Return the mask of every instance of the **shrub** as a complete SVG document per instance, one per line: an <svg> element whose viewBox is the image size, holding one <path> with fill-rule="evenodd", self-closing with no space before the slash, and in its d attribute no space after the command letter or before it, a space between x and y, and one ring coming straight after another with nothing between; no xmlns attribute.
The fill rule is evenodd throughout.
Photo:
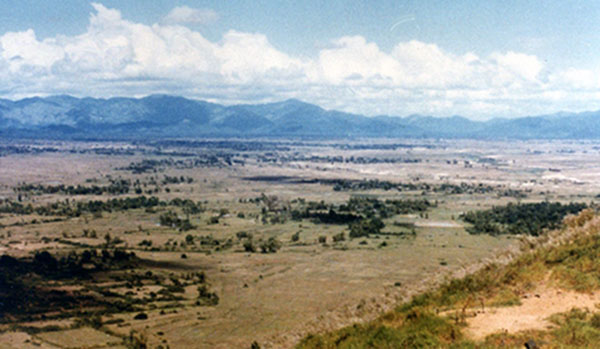
<svg viewBox="0 0 600 349"><path fill-rule="evenodd" d="M143 240L139 243L137 244L140 246L148 246L148 247L152 246L152 241L150 240Z"/></svg>
<svg viewBox="0 0 600 349"><path fill-rule="evenodd" d="M161 226L175 227L179 224L180 220L177 215L172 211L169 210L159 216L159 221Z"/></svg>
<svg viewBox="0 0 600 349"><path fill-rule="evenodd" d="M182 231L187 231L191 230L195 228L188 219L184 219L186 220L181 220L178 226L179 230Z"/></svg>
<svg viewBox="0 0 600 349"><path fill-rule="evenodd" d="M197 288L198 292L198 300L196 301L196 305L217 305L219 301L219 298L216 293L212 292L210 292L206 286L207 285L202 285Z"/></svg>
<svg viewBox="0 0 600 349"><path fill-rule="evenodd" d="M58 266L58 262L55 257L48 252L47 251L44 251L40 252L36 252L35 256L34 257L34 262L37 267L42 269L49 270L56 270Z"/></svg>
<svg viewBox="0 0 600 349"><path fill-rule="evenodd" d="M262 253L275 253L281 247L281 243L275 238L274 237L270 237L267 241L262 242L260 246Z"/></svg>
<svg viewBox="0 0 600 349"><path fill-rule="evenodd" d="M241 239L246 238L252 239L253 235L250 233L244 232L246 231L236 232L236 237L241 240Z"/></svg>
<svg viewBox="0 0 600 349"><path fill-rule="evenodd" d="M600 313L597 313L593 314L590 320L590 325L596 329L599 329L600 331Z"/></svg>
<svg viewBox="0 0 600 349"><path fill-rule="evenodd" d="M334 235L332 238L334 243L335 242L345 241L345 236L344 232L340 232L341 233Z"/></svg>
<svg viewBox="0 0 600 349"><path fill-rule="evenodd" d="M246 240L243 245L245 251L247 252L251 252L252 253L256 252L256 249L251 239Z"/></svg>
<svg viewBox="0 0 600 349"><path fill-rule="evenodd" d="M148 319L148 315L145 313L142 312L137 314L134 316L135 321L136 320L143 320Z"/></svg>
<svg viewBox="0 0 600 349"><path fill-rule="evenodd" d="M296 232L296 233L292 235L291 240L292 242L296 242L299 241L300 235L299 236L300 232Z"/></svg>
<svg viewBox="0 0 600 349"><path fill-rule="evenodd" d="M370 219L363 219L355 223L350 224L350 232L349 234L350 238L364 237L368 237L372 234L380 234L381 230L384 226L383 222L377 218L372 218Z"/></svg>

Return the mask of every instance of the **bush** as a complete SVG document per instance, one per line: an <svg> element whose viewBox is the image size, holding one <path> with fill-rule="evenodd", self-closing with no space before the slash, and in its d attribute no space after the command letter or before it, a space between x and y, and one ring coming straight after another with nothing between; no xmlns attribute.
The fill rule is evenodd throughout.
<svg viewBox="0 0 600 349"><path fill-rule="evenodd" d="M244 232L246 231L236 232L236 237L241 240L241 239L246 238L252 239L253 237L254 236L250 233Z"/></svg>
<svg viewBox="0 0 600 349"><path fill-rule="evenodd" d="M210 292L206 286L207 285L202 285L197 288L198 292L198 299L196 302L197 305L217 305L219 301L219 298L216 293L212 292Z"/></svg>
<svg viewBox="0 0 600 349"><path fill-rule="evenodd" d="M159 221L161 226L175 227L179 224L180 220L177 215L177 214L172 211L167 211L159 216Z"/></svg>
<svg viewBox="0 0 600 349"><path fill-rule="evenodd" d="M136 320L143 320L148 319L148 315L145 313L142 312L137 314L134 316L135 321Z"/></svg>
<svg viewBox="0 0 600 349"><path fill-rule="evenodd" d="M256 249L251 239L246 240L243 245L245 251L247 252L251 252L252 253L256 252Z"/></svg>
<svg viewBox="0 0 600 349"><path fill-rule="evenodd" d="M590 320L590 325L596 329L599 329L600 331L600 313L597 313L593 314Z"/></svg>
<svg viewBox="0 0 600 349"><path fill-rule="evenodd" d="M178 226L179 230L182 231L187 231L191 230L195 228L188 219L184 219L186 220L182 220Z"/></svg>
<svg viewBox="0 0 600 349"><path fill-rule="evenodd" d="M296 242L299 241L300 236L299 234L301 233L297 232L296 233L292 235L291 240L292 242Z"/></svg>
<svg viewBox="0 0 600 349"><path fill-rule="evenodd" d="M195 244L194 243L194 237L190 234L188 234L185 239L186 244L191 245Z"/></svg>
<svg viewBox="0 0 600 349"><path fill-rule="evenodd" d="M37 267L42 269L49 270L56 270L58 266L58 262L55 257L50 254L50 253L46 251L41 251L43 252L36 252L35 256L34 257L34 262Z"/></svg>
<svg viewBox="0 0 600 349"><path fill-rule="evenodd" d="M148 246L148 247L152 246L152 241L150 240L143 240L139 243L137 244L140 246Z"/></svg>
<svg viewBox="0 0 600 349"><path fill-rule="evenodd" d="M335 242L345 241L345 236L344 232L340 232L341 233L334 235L332 238L334 243Z"/></svg>
<svg viewBox="0 0 600 349"><path fill-rule="evenodd" d="M370 219L363 219L357 222L350 225L350 232L349 234L350 238L364 237L368 237L372 234L380 234L381 230L384 226L383 222L377 218L372 218Z"/></svg>
<svg viewBox="0 0 600 349"><path fill-rule="evenodd" d="M270 237L267 241L262 242L260 246L262 253L275 253L281 247L281 243L275 238L274 237Z"/></svg>

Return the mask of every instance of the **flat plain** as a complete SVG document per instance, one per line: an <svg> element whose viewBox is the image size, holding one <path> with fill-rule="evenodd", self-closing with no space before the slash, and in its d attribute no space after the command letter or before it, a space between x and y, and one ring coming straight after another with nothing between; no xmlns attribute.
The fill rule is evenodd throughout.
<svg viewBox="0 0 600 349"><path fill-rule="evenodd" d="M375 318L416 293L476 269L488 261L517 255L520 236L471 234L461 214L510 203L559 202L592 202L600 192L600 143L568 141L490 141L369 139L348 141L215 139L142 142L42 142L6 141L0 145L0 255L12 257L0 260L1 267L15 271L0 280L3 302L0 308L0 346L23 348L123 347L197 347L216 348L249 347L254 342L265 348L292 347L307 335Z"/></svg>

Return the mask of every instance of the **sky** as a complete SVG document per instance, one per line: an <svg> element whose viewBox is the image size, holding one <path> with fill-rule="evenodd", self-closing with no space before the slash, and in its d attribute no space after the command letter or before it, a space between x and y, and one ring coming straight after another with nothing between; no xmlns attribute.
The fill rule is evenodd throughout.
<svg viewBox="0 0 600 349"><path fill-rule="evenodd" d="M117 96L141 97L151 94L169 94L226 104L271 102L294 98L332 109L372 116L381 115L405 116L415 114L441 116L461 115L477 120L593 110L600 108L600 1L566 1L544 0L518 1L448 1L408 0L404 1L316 0L291 1L237 0L224 1L102 0L91 2L80 0L2 0L0 4L0 98L14 99L61 94L107 98Z"/></svg>

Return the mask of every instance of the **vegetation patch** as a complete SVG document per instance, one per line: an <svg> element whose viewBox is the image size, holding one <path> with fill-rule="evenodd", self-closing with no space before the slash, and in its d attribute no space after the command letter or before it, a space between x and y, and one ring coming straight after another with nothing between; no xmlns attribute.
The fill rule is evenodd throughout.
<svg viewBox="0 0 600 349"><path fill-rule="evenodd" d="M472 211L462 214L461 217L464 221L473 225L466 228L467 231L472 234L488 234L492 235L511 234L522 234L536 236L540 235L544 229L556 229L560 226L564 217L569 214L576 214L588 206L583 203L575 203L563 204L556 202L552 203L548 202L541 202L539 203L519 203L515 204L511 203L505 206L496 206L489 210L479 211Z"/></svg>
<svg viewBox="0 0 600 349"><path fill-rule="evenodd" d="M122 340L121 338L113 336L101 331L87 327L83 327L81 328L62 331L56 331L41 333L36 336L47 342L61 347L62 348L79 348L83 342L86 347L98 347L115 346L121 344Z"/></svg>
<svg viewBox="0 0 600 349"><path fill-rule="evenodd" d="M363 348L450 347L454 348L495 347L499 345L522 346L528 340L534 343L552 343L561 347L593 347L600 343L600 314L575 309L565 314L557 314L550 319L557 327L547 331L532 331L514 334L502 333L489 336L480 344L464 338L463 332L469 309L488 306L512 306L521 304L519 294L531 289L550 274L549 282L569 289L584 292L600 290L600 263L597 257L600 250L600 237L596 228L600 218L590 214L591 210L584 210L580 215L567 218L567 227L555 232L554 237L566 234L573 237L566 242L537 248L520 256L505 266L491 264L477 272L458 279L451 280L434 290L417 295L409 302L403 304L368 324L350 326L337 331L319 335L310 335L301 341L298 348ZM590 220L595 220L595 225L586 225Z"/></svg>

